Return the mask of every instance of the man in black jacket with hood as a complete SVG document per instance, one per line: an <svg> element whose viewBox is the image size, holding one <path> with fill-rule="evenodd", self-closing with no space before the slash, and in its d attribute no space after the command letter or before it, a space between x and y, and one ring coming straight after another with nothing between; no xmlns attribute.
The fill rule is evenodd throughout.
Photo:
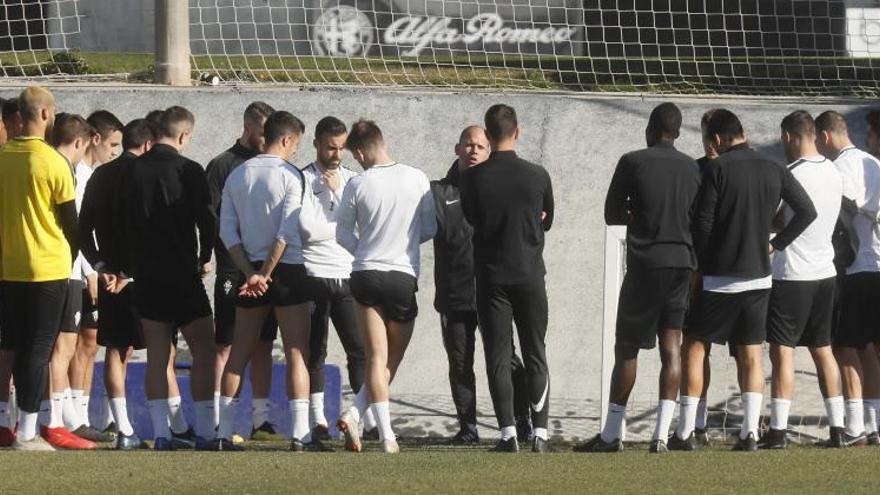
<svg viewBox="0 0 880 495"><path fill-rule="evenodd" d="M442 335L449 362L449 380L461 430L451 439L452 444L479 444L476 420L476 388L473 367L477 321L472 237L473 229L464 216L460 203L459 180L461 171L486 161L490 152L490 145L484 129L479 126L470 126L463 130L455 149L457 159L450 168L445 178L430 182L435 204L438 230L434 240L435 262L434 268L435 292L434 306L441 316ZM517 424L517 437L526 442L531 432L524 368L521 359L514 353L512 362L515 412Z"/></svg>

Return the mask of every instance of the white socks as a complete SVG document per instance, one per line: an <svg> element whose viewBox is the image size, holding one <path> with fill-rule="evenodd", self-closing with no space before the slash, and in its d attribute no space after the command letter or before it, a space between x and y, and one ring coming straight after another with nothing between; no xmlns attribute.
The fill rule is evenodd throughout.
<svg viewBox="0 0 880 495"><path fill-rule="evenodd" d="M657 411L656 423L654 432L652 436L652 440L661 440L666 442L668 437L669 431L674 414L676 403L674 400L660 400L658 404Z"/></svg>
<svg viewBox="0 0 880 495"><path fill-rule="evenodd" d="M89 414L88 410L89 406L89 397L85 395L83 390L77 389L71 389L71 399L79 410L79 416L84 425L90 426Z"/></svg>
<svg viewBox="0 0 880 495"><path fill-rule="evenodd" d="M328 422L324 414L324 392L310 394L309 400L310 404L310 424L314 426L319 425L327 426Z"/></svg>
<svg viewBox="0 0 880 495"><path fill-rule="evenodd" d="M501 428L501 440L504 441L508 440L517 436L516 427L514 426L506 426Z"/></svg>
<svg viewBox="0 0 880 495"><path fill-rule="evenodd" d="M622 434L625 415L626 406L612 403L609 402L605 423L601 433L601 437L604 442L611 442L615 440L622 440L623 432Z"/></svg>
<svg viewBox="0 0 880 495"><path fill-rule="evenodd" d="M853 437L862 435L865 431L863 401L860 399L851 399L845 401L846 419L846 433Z"/></svg>
<svg viewBox="0 0 880 495"><path fill-rule="evenodd" d="M11 421L11 416L9 413L9 403L0 401L0 427L11 429L10 425Z"/></svg>
<svg viewBox="0 0 880 495"><path fill-rule="evenodd" d="M53 428L64 427L71 431L74 430L65 424L63 415L64 409L65 396L64 392L52 392L50 395L50 421L48 426Z"/></svg>
<svg viewBox="0 0 880 495"><path fill-rule="evenodd" d="M826 411L826 413L830 427L844 427L844 417L845 413L844 400L843 396L836 396L834 397L830 397L824 400Z"/></svg>
<svg viewBox="0 0 880 495"><path fill-rule="evenodd" d="M363 422L365 431L370 431L377 428L377 422L374 414L371 408L367 408L363 415Z"/></svg>
<svg viewBox="0 0 880 495"><path fill-rule="evenodd" d="M215 414L214 409L214 403L213 399L193 402L196 420L195 425L195 434L205 440L211 440L215 438L214 421Z"/></svg>
<svg viewBox="0 0 880 495"><path fill-rule="evenodd" d="M676 434L678 438L684 440L688 439L693 432L695 428L698 407L700 400L698 397L684 396L680 396L680 409L678 426L676 430Z"/></svg>
<svg viewBox="0 0 880 495"><path fill-rule="evenodd" d="M880 408L880 399L863 399L863 405L865 417L865 432L868 434L878 431L878 408Z"/></svg>
<svg viewBox="0 0 880 495"><path fill-rule="evenodd" d="M305 399L294 399L289 401L292 419L292 439L305 440L311 430L309 419L309 400Z"/></svg>
<svg viewBox="0 0 880 495"><path fill-rule="evenodd" d="M215 391L213 397L213 410L214 414L213 421L215 429L219 427L219 409L220 397L221 395L219 391Z"/></svg>
<svg viewBox="0 0 880 495"><path fill-rule="evenodd" d="M763 396L761 393L749 392L742 393L743 413L743 420L740 435L740 439L744 439L748 437L749 433L752 433L756 441L758 438L758 432Z"/></svg>
<svg viewBox="0 0 880 495"><path fill-rule="evenodd" d="M21 411L19 417L19 429L18 438L22 441L29 441L34 439L37 434L37 427L39 412L31 412Z"/></svg>
<svg viewBox="0 0 880 495"><path fill-rule="evenodd" d="M234 397L221 396L219 399L219 426L217 434L217 438L231 440L233 433L235 416L237 401Z"/></svg>
<svg viewBox="0 0 880 495"><path fill-rule="evenodd" d="M127 406L126 397L114 398L110 399L110 411L119 431L122 435L129 436L134 435L134 430L130 422L127 411Z"/></svg>
<svg viewBox="0 0 880 495"><path fill-rule="evenodd" d="M270 401L268 398L262 398L258 399L252 399L252 422L254 429L269 421Z"/></svg>
<svg viewBox="0 0 880 495"><path fill-rule="evenodd" d="M68 388L63 391L62 415L64 424L67 429L71 431L75 431L78 428L83 425L79 412L79 409L72 398L71 389Z"/></svg>
<svg viewBox="0 0 880 495"><path fill-rule="evenodd" d="M357 423L360 423L361 419L369 407L369 394L365 385L364 384L355 396L353 406L349 409L349 413L353 416L353 420Z"/></svg>
<svg viewBox="0 0 880 495"><path fill-rule="evenodd" d="M156 399L154 400L148 400L148 406L154 433L154 438L163 438L171 440L171 432L169 426L169 421L170 411L168 399Z"/></svg>
<svg viewBox="0 0 880 495"><path fill-rule="evenodd" d="M547 441L548 439L548 432L547 428L543 428L537 427L533 429L533 436L537 438L541 438L543 440Z"/></svg>
<svg viewBox="0 0 880 495"><path fill-rule="evenodd" d="M380 440L385 441L394 441L396 437L392 429L390 416L389 401L382 401L370 405L370 408L375 416L379 430L380 436Z"/></svg>
<svg viewBox="0 0 880 495"><path fill-rule="evenodd" d="M97 424L93 425L99 430L106 430L110 426L113 421L113 418L110 409L109 397L105 395L104 402L104 409L103 414L100 415Z"/></svg>
<svg viewBox="0 0 880 495"><path fill-rule="evenodd" d="M771 398L771 420L770 425L771 429L784 431L787 430L790 410L792 402L791 400L776 398Z"/></svg>
<svg viewBox="0 0 880 495"><path fill-rule="evenodd" d="M700 398L697 406L695 424L695 429L705 430L707 428L708 414L707 400L704 398Z"/></svg>
<svg viewBox="0 0 880 495"><path fill-rule="evenodd" d="M167 400L169 411L168 422L169 420L171 430L175 433L184 433L190 428L185 418L181 404L181 399L180 395L175 397L169 397Z"/></svg>

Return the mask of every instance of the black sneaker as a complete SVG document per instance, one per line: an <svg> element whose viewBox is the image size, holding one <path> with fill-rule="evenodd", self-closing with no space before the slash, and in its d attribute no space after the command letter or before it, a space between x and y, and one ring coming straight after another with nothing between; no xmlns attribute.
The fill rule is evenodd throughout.
<svg viewBox="0 0 880 495"><path fill-rule="evenodd" d="M649 449L649 453L653 453L660 454L669 452L669 448L667 446L666 442L661 439L655 439L657 440L652 440Z"/></svg>
<svg viewBox="0 0 880 495"><path fill-rule="evenodd" d="M283 436L278 433L274 425L268 421L264 421L260 426L253 428L250 436L251 440L260 441L278 441L283 440Z"/></svg>
<svg viewBox="0 0 880 495"><path fill-rule="evenodd" d="M573 447L573 452L586 453L612 453L621 452L623 449L623 445L620 439L616 439L610 442L605 442L598 433L595 437L585 443Z"/></svg>
<svg viewBox="0 0 880 495"><path fill-rule="evenodd" d="M460 429L457 434L449 440L450 445L470 445L479 444L480 440L479 437L478 432L469 428L465 426Z"/></svg>
<svg viewBox="0 0 880 495"><path fill-rule="evenodd" d="M499 440L497 444L493 448L489 449L489 452L496 453L515 453L519 452L519 447L518 442L516 437L512 437L506 440Z"/></svg>
<svg viewBox="0 0 880 495"><path fill-rule="evenodd" d="M119 433L118 428L115 422L111 422L107 427L102 430L102 433L116 437Z"/></svg>
<svg viewBox="0 0 880 495"><path fill-rule="evenodd" d="M758 447L753 433L751 431L745 439L739 438L735 445L733 446L732 451L737 451L752 452L757 451Z"/></svg>
<svg viewBox="0 0 880 495"><path fill-rule="evenodd" d="M316 440L323 441L330 441L331 439L330 433L328 428L326 425L318 424L313 427L312 432L312 438Z"/></svg>
<svg viewBox="0 0 880 495"><path fill-rule="evenodd" d="M666 443L667 449L671 451L693 451L697 450L697 443L695 437L695 432L692 432L687 439L680 439L677 434L673 433L668 439Z"/></svg>
<svg viewBox="0 0 880 495"><path fill-rule="evenodd" d="M555 453L559 452L557 448L553 447L549 442L549 441L539 437L534 437L532 442L532 446L531 451L534 453L548 454L549 453Z"/></svg>
<svg viewBox="0 0 880 495"><path fill-rule="evenodd" d="M116 440L116 436L100 431L93 427L84 425L80 425L77 429L72 431L73 434L79 437L93 442L104 443L111 443Z"/></svg>
<svg viewBox="0 0 880 495"><path fill-rule="evenodd" d="M375 441L379 441L380 437L378 427L376 427L368 431L365 427L361 437L362 440Z"/></svg>
<svg viewBox="0 0 880 495"><path fill-rule="evenodd" d="M116 450L129 451L134 450L147 449L150 447L135 434L130 435L126 435L119 433L116 438Z"/></svg>
<svg viewBox="0 0 880 495"><path fill-rule="evenodd" d="M867 445L872 446L880 446L880 433L879 435L876 431L867 435L866 438Z"/></svg>
<svg viewBox="0 0 880 495"><path fill-rule="evenodd" d="M291 439L289 450L295 452L335 452L335 449L323 443L322 441L315 439L308 443L304 443L301 439Z"/></svg>
<svg viewBox="0 0 880 495"><path fill-rule="evenodd" d="M702 429L696 428L694 432L695 441L697 445L705 447L710 447L711 445L707 429Z"/></svg>
<svg viewBox="0 0 880 495"><path fill-rule="evenodd" d="M196 435L191 427L185 431L181 433L175 433L173 430L171 433L171 440L175 447L179 449L192 449L195 447Z"/></svg>
<svg viewBox="0 0 880 495"><path fill-rule="evenodd" d="M763 449L775 450L778 449L786 449L787 445L786 430L778 430L770 428L761 438L758 442L758 448Z"/></svg>
<svg viewBox="0 0 880 495"><path fill-rule="evenodd" d="M515 425L517 433L517 441L525 443L531 440L533 431L531 421L529 415L525 415L516 418L516 423Z"/></svg>

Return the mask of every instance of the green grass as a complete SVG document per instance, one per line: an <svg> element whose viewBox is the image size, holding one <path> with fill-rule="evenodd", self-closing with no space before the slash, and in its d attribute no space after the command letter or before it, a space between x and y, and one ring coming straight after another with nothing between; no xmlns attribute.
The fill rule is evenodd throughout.
<svg viewBox="0 0 880 495"><path fill-rule="evenodd" d="M74 494L104 491L110 493L224 492L247 493L269 492L376 493L521 493L528 492L561 493L603 492L628 493L704 493L708 492L857 493L873 492L880 469L880 449L825 450L816 448L792 448L786 451L739 453L718 449L689 453L671 453L663 456L649 455L643 446L617 454L490 454L481 449L464 449L406 446L400 456L387 456L377 453L374 445L367 453L295 454L281 450L265 450L237 453L72 452L40 453L0 452L0 485L5 493L57 493Z"/></svg>

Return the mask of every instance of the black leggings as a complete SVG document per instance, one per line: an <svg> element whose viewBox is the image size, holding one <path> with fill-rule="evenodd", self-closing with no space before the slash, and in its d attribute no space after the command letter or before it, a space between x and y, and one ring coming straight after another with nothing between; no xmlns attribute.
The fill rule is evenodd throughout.
<svg viewBox="0 0 880 495"><path fill-rule="evenodd" d="M355 302L351 294L348 279L330 279L310 277L310 283L315 306L312 315L311 330L309 346L310 350L308 366L310 378L310 393L319 393L324 391L324 365L327 353L327 345L329 330L329 321L332 321L346 354L349 383L353 391L359 391L364 382L366 362L366 353L362 336L358 328L355 313Z"/></svg>
<svg viewBox="0 0 880 495"><path fill-rule="evenodd" d="M20 410L30 413L39 412L41 401L48 395L49 375L49 361L61 323L63 306L68 288L68 279L55 281L41 282L3 282L3 298L7 309L4 321L4 336L10 339L15 353L13 373Z"/></svg>

